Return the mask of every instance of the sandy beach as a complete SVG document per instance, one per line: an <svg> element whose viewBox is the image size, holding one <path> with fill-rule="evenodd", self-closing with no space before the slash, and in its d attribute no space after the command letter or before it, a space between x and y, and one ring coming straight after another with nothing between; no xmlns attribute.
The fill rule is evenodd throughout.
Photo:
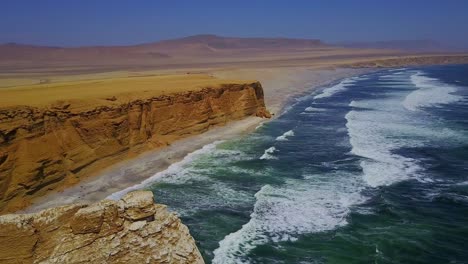
<svg viewBox="0 0 468 264"><path fill-rule="evenodd" d="M131 190L133 186L144 187L141 183L160 172L172 167L177 167L179 163L187 163L191 153L199 151L205 146L217 141L230 139L241 136L252 131L260 124L269 120L254 117L250 117L245 119L228 123L227 125L213 128L206 132L177 141L167 147L147 152L129 160L123 161L106 169L97 175L85 179L76 185L59 192L53 192L35 200L31 206L27 208L22 212L33 212L43 209L65 204L80 202L95 202L106 198L115 193L121 192L116 198L123 194L122 190ZM341 79L371 71L367 69L347 69L343 68L331 69L318 69L302 67L292 68L267 68L243 70L228 70L216 71L212 74L223 79L243 79L248 80L257 79L262 83L265 93L266 106L276 117L280 116L285 106L296 98L331 84Z"/></svg>

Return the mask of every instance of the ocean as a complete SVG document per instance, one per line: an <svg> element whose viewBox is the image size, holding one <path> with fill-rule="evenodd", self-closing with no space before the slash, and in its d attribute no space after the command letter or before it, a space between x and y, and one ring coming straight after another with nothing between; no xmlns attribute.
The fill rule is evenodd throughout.
<svg viewBox="0 0 468 264"><path fill-rule="evenodd" d="M345 79L339 82L294 100L280 117L259 127L251 134L232 140L212 143L188 155L185 159L147 181L146 186L154 192L157 202L168 205L169 209L177 213L188 227L207 263L468 263L468 64L414 68L390 69Z"/></svg>

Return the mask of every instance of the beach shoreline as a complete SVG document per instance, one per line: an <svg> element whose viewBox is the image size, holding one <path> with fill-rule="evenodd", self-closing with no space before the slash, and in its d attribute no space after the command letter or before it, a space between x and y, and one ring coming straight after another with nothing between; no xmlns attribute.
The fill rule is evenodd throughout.
<svg viewBox="0 0 468 264"><path fill-rule="evenodd" d="M121 161L116 164L104 169L99 173L84 179L75 185L59 191L53 191L46 195L33 200L32 204L19 212L25 213L36 212L48 208L73 203L91 203L105 199L115 193L132 188L158 173L167 170L170 166L183 161L189 154L217 141L222 141L240 137L254 131L256 127L269 120L253 117L249 117L244 119L230 122L223 126L214 127L204 133L179 140L166 147L146 152L130 159ZM367 73L376 69L353 69L347 68L325 69L315 69L300 67L293 68L273 69L262 69L246 71L239 71L235 70L219 72L215 72L215 76L221 78L235 77L239 79L250 79L254 77L261 82L264 88L267 108L274 114L273 118L277 118L284 112L286 108L300 97L305 96L321 88L332 85L342 79Z"/></svg>

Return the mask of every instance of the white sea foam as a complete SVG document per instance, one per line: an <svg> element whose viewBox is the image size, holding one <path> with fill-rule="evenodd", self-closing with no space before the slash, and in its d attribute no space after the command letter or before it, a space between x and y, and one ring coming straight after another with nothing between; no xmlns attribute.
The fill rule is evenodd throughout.
<svg viewBox="0 0 468 264"><path fill-rule="evenodd" d="M259 158L262 160L278 159L277 157L273 155L274 153L278 151L274 146L271 147L265 150L263 155Z"/></svg>
<svg viewBox="0 0 468 264"><path fill-rule="evenodd" d="M300 180L288 180L282 187L266 185L255 195L256 201L250 221L239 230L226 236L219 244L218 248L214 252L213 263L229 264L234 263L249 263L246 254L257 246L271 242L290 241L295 241L300 234L331 230L347 224L346 218L350 211L350 206L365 202L365 197L361 195L362 185L355 175L333 175L309 175Z"/></svg>
<svg viewBox="0 0 468 264"><path fill-rule="evenodd" d="M276 140L279 141L287 141L289 137L291 137L295 135L293 130L290 130L286 132L282 135L277 137Z"/></svg>
<svg viewBox="0 0 468 264"><path fill-rule="evenodd" d="M426 145L430 140L441 139L445 142L463 139L463 135L444 127L433 127L432 122L423 119L416 113L406 111L420 107L453 100L449 89L436 85L437 80L423 76L421 72L408 76L404 76L420 89L405 96L404 92L390 93L386 99L356 100L351 102L350 106L358 109L351 111L345 116L353 154L366 158L361 163L364 180L372 187L392 184L407 179L416 179L422 181L428 181L421 176L422 169L416 160L398 154L394 151L405 147L416 147ZM435 98L428 98L429 94ZM399 78L404 78L401 74Z"/></svg>
<svg viewBox="0 0 468 264"><path fill-rule="evenodd" d="M353 101L350 102L349 106L352 107L357 107L358 105L358 103L357 102L353 100Z"/></svg>
<svg viewBox="0 0 468 264"><path fill-rule="evenodd" d="M293 109L293 108L295 104L290 104L292 105L289 105L285 107L284 108L281 113L282 114L284 114L288 112L292 109Z"/></svg>
<svg viewBox="0 0 468 264"><path fill-rule="evenodd" d="M211 152L216 149L216 146L224 141L217 141L210 144L208 144L201 148L187 155L180 161L172 164L165 170L157 173L149 178L145 180L140 183L122 190L118 192L112 194L107 197L107 199L117 200L127 193L131 191L142 189L147 187L159 179L163 177L170 178L177 178L177 176L184 172L184 166L193 162L197 158L201 155Z"/></svg>
<svg viewBox="0 0 468 264"><path fill-rule="evenodd" d="M299 97L293 98L294 101L295 102L288 105L282 110L282 114L284 114L288 112L292 109L299 103L303 101L308 100L312 97L313 97L313 94L309 94Z"/></svg>
<svg viewBox="0 0 468 264"><path fill-rule="evenodd" d="M406 71L399 71L401 72L396 72L393 74L397 75L401 75L406 74Z"/></svg>
<svg viewBox="0 0 468 264"><path fill-rule="evenodd" d="M456 185L461 185L459 186L468 185L468 181L464 181L464 182L457 183Z"/></svg>
<svg viewBox="0 0 468 264"><path fill-rule="evenodd" d="M389 75L385 75L379 76L379 80L381 80L392 79L392 80L396 78L400 78L399 77L394 75L395 74L387 74Z"/></svg>
<svg viewBox="0 0 468 264"><path fill-rule="evenodd" d="M365 181L372 187L392 184L396 182L408 179L415 175L420 169L415 160L392 153L392 151L398 147L399 143L397 140L391 140L392 135L387 135L386 126L382 126L372 120L364 120L357 111L351 111L346 116L351 145L353 154L366 158L365 160L361 161L361 166L363 170L363 176Z"/></svg>
<svg viewBox="0 0 468 264"><path fill-rule="evenodd" d="M422 176L423 169L416 160L395 153L396 150L407 147L414 147L425 146L431 142L443 142L447 144L466 141L466 136L462 133L438 125L436 120L428 121L426 117L417 112L408 111L408 107L401 104L402 100L408 100L404 93L398 92L383 99L358 100L352 101L349 105L357 109L351 111L345 116L353 154L366 158L361 163L364 180L372 187L392 184L403 180L412 179L427 182L432 180ZM429 105L420 101L417 105ZM437 100L431 99L430 104ZM437 93L432 95L437 97Z"/></svg>
<svg viewBox="0 0 468 264"><path fill-rule="evenodd" d="M308 107L303 110L306 112L322 112L327 110L323 108L310 107Z"/></svg>
<svg viewBox="0 0 468 264"><path fill-rule="evenodd" d="M319 94L314 96L313 98L316 99L326 98L334 95L347 89L347 87L356 81L351 78L348 78L333 86L325 89Z"/></svg>
<svg viewBox="0 0 468 264"><path fill-rule="evenodd" d="M381 100L373 100L351 101L350 106L368 109L364 111L358 110L351 110L345 117L347 121L346 125L352 147L352 153L365 158L361 163L363 171L363 177L367 184L373 187L392 184L396 182L412 178L417 178L420 168L416 161L394 153L394 150L403 147L407 147L416 146L423 143L417 138L424 129L419 127L411 118L406 116L400 104L401 97Z"/></svg>
<svg viewBox="0 0 468 264"><path fill-rule="evenodd" d="M365 76L358 76L350 78L352 81L358 81L369 80L369 77Z"/></svg>
<svg viewBox="0 0 468 264"><path fill-rule="evenodd" d="M386 82L391 81L408 81L407 75L411 73L410 71L400 71L396 72L395 71L388 74L379 76L378 79Z"/></svg>
<svg viewBox="0 0 468 264"><path fill-rule="evenodd" d="M407 92L397 91L392 95L383 99L357 100L351 102L350 106L355 108L346 115L347 127L353 154L363 157L361 164L364 173L353 173L346 170L339 170L340 162L323 164L329 167L336 168L336 172L314 175L303 175L303 179L288 179L282 186L265 185L255 194L256 201L253 212L250 217L250 221L237 231L228 235L219 243L219 247L214 252L213 263L250 263L248 256L249 252L259 245L274 243L280 241L294 241L302 234L332 230L347 224L347 217L352 206L363 203L366 199L361 190L366 188L387 185L409 179L431 181L421 176L422 169L416 160L400 155L394 151L404 147L415 147L425 145L427 138L442 137L452 138L458 136L445 128L431 129L424 120L418 119L418 114L407 110L401 104ZM358 213L367 214L373 214L371 210L362 207ZM273 153L277 150L273 147L266 150L264 155ZM408 74L405 81L410 82Z"/></svg>
<svg viewBox="0 0 468 264"><path fill-rule="evenodd" d="M411 76L411 81L418 89L407 95L403 102L403 106L407 109L413 111L420 110L425 107L437 107L441 105L455 102L463 99L463 97L453 94L457 91L457 87L455 86L444 83L437 79L425 76L423 72L418 72Z"/></svg>

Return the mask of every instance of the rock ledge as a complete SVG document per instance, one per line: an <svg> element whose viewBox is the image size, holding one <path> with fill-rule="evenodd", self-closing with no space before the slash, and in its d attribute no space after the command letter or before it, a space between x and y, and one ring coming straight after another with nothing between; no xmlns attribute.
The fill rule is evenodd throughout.
<svg viewBox="0 0 468 264"><path fill-rule="evenodd" d="M126 194L120 201L104 200L94 204L76 204L58 207L31 214L15 214L0 216L0 263L204 263L195 243L186 226L182 224L176 215L167 211L166 206L154 203L152 191L137 191Z"/></svg>

